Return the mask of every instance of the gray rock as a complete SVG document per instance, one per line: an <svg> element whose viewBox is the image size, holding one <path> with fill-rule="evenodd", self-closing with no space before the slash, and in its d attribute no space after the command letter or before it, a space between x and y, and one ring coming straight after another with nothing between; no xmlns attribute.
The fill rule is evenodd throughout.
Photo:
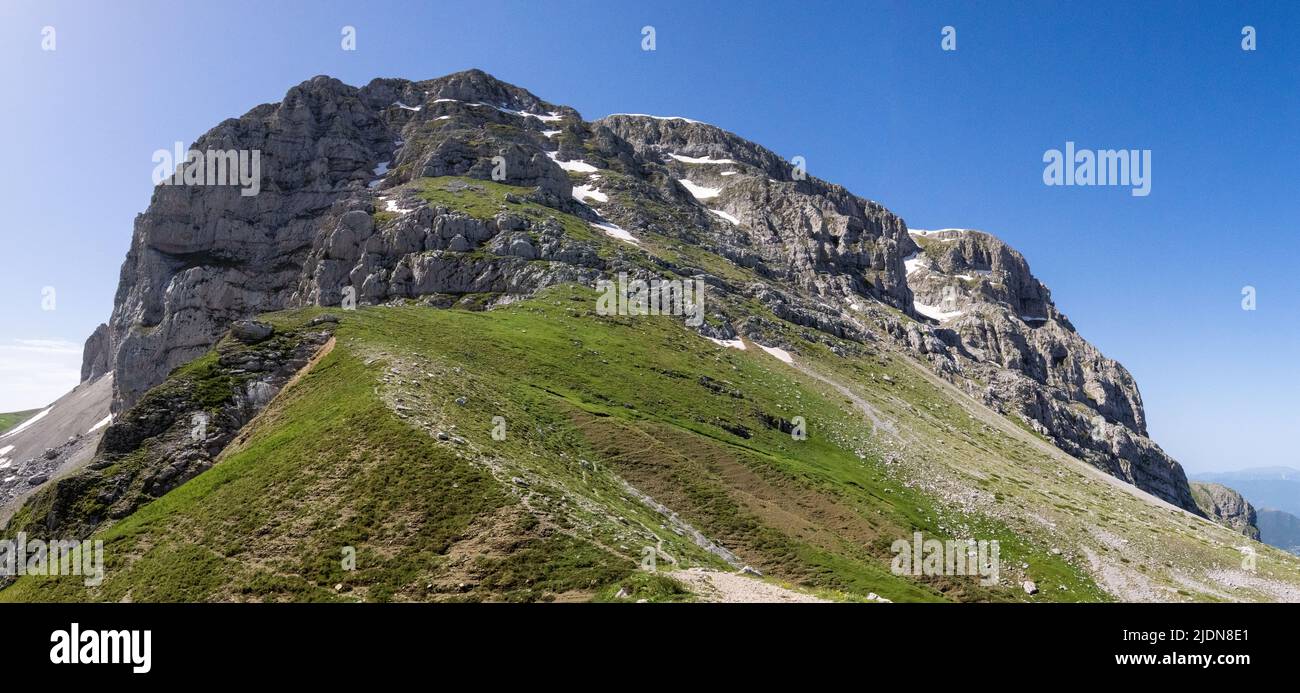
<svg viewBox="0 0 1300 693"><path fill-rule="evenodd" d="M100 324L86 341L83 350L83 359L80 378L82 382L95 379L111 370L111 350L109 329L107 324Z"/></svg>
<svg viewBox="0 0 1300 693"><path fill-rule="evenodd" d="M1034 581L1027 580L1023 582L1022 587L1027 594L1032 595L1037 593L1038 589Z"/></svg>
<svg viewBox="0 0 1300 693"><path fill-rule="evenodd" d="M1260 540L1260 531L1257 525L1257 513L1255 508L1237 491L1218 483L1191 482L1190 486L1193 497L1198 505L1211 520L1228 527L1254 540Z"/></svg>
<svg viewBox="0 0 1300 693"><path fill-rule="evenodd" d="M463 234L457 234L448 242L448 250L456 252L466 252L472 249L472 246Z"/></svg>
<svg viewBox="0 0 1300 693"><path fill-rule="evenodd" d="M249 344L257 343L270 337L274 332L273 326L263 322L252 320L238 320L232 323L230 330L233 337L242 342Z"/></svg>
<svg viewBox="0 0 1300 693"><path fill-rule="evenodd" d="M1204 514L1193 501L1183 469L1147 437L1145 415L1136 383L1127 370L1084 340L1052 301L1050 291L1033 276L1023 256L998 239L981 231L952 229L913 235L915 269L906 277L917 303L956 314L938 325L909 325L905 333L908 346L925 357L941 374L988 383L983 403L1025 422L1068 453L1193 513Z"/></svg>
<svg viewBox="0 0 1300 693"><path fill-rule="evenodd" d="M508 254L516 257L520 257L527 260L535 259L537 256L537 251L531 242L524 238L519 238L510 243L507 250Z"/></svg>

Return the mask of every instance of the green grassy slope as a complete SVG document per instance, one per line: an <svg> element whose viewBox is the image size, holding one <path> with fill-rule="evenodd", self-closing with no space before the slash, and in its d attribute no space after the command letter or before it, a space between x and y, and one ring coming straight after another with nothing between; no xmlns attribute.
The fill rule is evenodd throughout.
<svg viewBox="0 0 1300 693"><path fill-rule="evenodd" d="M933 499L891 478L874 455L858 456L868 437L854 408L823 393L762 352L720 349L666 318L605 318L594 315L595 294L583 288L561 287L526 302L484 313L416 307L370 308L345 313L333 351L275 401L213 468L102 533L108 564L104 585L91 590L68 578L29 578L0 593L4 599L521 599L594 598L627 581L647 546L657 546L659 568L727 565L682 534L623 483L677 511L681 520L774 578L856 599L872 591L897 600L1022 599L1014 584L987 588L966 577L913 578L891 575L889 543L918 529L930 537L948 537ZM981 537L1002 539L1002 561L1029 561L1088 598L1104 597L1085 574L1025 543L995 521L981 519ZM797 442L772 423L800 414L810 422L810 439ZM356 571L343 571L340 560L345 546L356 547ZM820 435L835 428L859 429L857 440ZM504 417L505 440L493 440L494 417ZM318 311L304 311L278 320L303 320Z"/></svg>
<svg viewBox="0 0 1300 693"><path fill-rule="evenodd" d="M0 434L1 434L13 428L40 411L40 409L33 409L24 411L5 413L0 413Z"/></svg>
<svg viewBox="0 0 1300 693"><path fill-rule="evenodd" d="M888 346L851 343L784 323L750 298L711 296L759 320L766 338L794 353L789 365L749 341L745 351L715 345L671 318L597 316L595 293L587 287L559 286L489 312L408 305L342 311L332 350L276 398L207 471L95 535L105 541L106 577L101 587L83 588L80 578L24 578L0 592L0 600L691 600L666 573L689 566L725 570L754 565L770 580L837 599L864 600L872 592L895 601L1267 600L1300 597L1300 562L1257 543L1257 569L1240 570L1242 536L1154 500L1070 457ZM983 587L974 576L899 575L891 571L891 544L916 532L928 539L997 539L1002 547L1000 584ZM444 178L412 183L428 201L485 217L505 207L527 215L554 215L570 237L652 269L655 258L591 230L578 218L505 197L517 190L481 181L464 190ZM749 274L717 256L666 237L649 234L646 248L739 282ZM264 316L284 329L299 326L324 310L308 309ZM788 433L798 416L808 424L806 441ZM646 555L654 555L657 575L637 570ZM1039 587L1032 597L1021 586L1027 579ZM355 551L355 571L343 563Z"/></svg>

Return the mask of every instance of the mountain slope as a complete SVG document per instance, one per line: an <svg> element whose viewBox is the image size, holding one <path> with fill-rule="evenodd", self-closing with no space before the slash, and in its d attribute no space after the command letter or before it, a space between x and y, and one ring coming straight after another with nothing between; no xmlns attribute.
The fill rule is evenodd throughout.
<svg viewBox="0 0 1300 693"><path fill-rule="evenodd" d="M1019 583L1030 579L1043 587L1033 600L1158 599L1284 599L1294 596L1295 561L1263 548L1257 575L1235 569L1241 536L1150 497L1069 457L944 383L905 355L890 350L844 358L830 350L854 344L808 342L791 333L792 365L747 342L745 351L711 344L668 317L599 317L591 290L573 285L487 312L379 306L341 313L333 348L254 419L210 469L102 531L109 563L103 587L88 590L68 580L27 578L0 593L4 599L591 599L653 577L636 572L644 547L654 545L660 566L732 569L748 563L773 578L843 598L863 599L872 592L896 601L943 599L1030 599ZM893 575L889 543L914 531L937 537L1001 539L1002 583L988 589L965 577ZM320 311L315 309L270 317L286 335ZM808 440L793 440L779 424L800 414L809 420ZM357 548L357 572L340 568L345 545ZM491 437L496 415L505 418L505 441Z"/></svg>
<svg viewBox="0 0 1300 693"><path fill-rule="evenodd" d="M988 234L963 230L916 232L882 206L790 167L770 151L710 125L676 118L616 115L592 122L476 70L427 81L377 80L359 89L320 76L200 137L196 147L264 149L262 193L245 199L232 187L159 186L136 226L110 323L87 342L87 374L113 366L116 418L88 469L40 488L7 529L105 538L110 572L99 589L28 577L0 592L4 599L557 599L691 599L687 585L636 568L648 555L677 569L737 570L749 564L771 579L836 599L945 600L1292 600L1300 597L1296 558L1261 546L1257 571L1237 567L1246 539L1203 518L1180 467L1147 437L1141 399L1131 376L1080 337L1019 254ZM1000 541L1002 572L995 586L966 575L916 575L891 571L892 545L917 533L940 539ZM608 315L592 285L624 273L632 279L700 282L706 288L699 324L684 316ZM236 320L260 314L276 328L266 339ZM189 433L197 413L212 422L204 437ZM357 549L357 572L341 568L346 546Z"/></svg>
<svg viewBox="0 0 1300 693"><path fill-rule="evenodd" d="M36 412L0 435L0 523L4 522L28 496L50 480L77 471L91 460L109 422L109 407L112 395L113 379L111 374L103 374L82 383L47 407Z"/></svg>

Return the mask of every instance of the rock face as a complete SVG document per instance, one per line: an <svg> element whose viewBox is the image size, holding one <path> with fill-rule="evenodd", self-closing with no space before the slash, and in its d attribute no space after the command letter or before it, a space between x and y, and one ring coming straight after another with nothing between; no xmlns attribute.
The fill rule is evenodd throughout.
<svg viewBox="0 0 1300 693"><path fill-rule="evenodd" d="M84 382L95 379L111 370L111 360L109 330L107 324L100 324L86 341L83 350L83 360L80 381Z"/></svg>
<svg viewBox="0 0 1300 693"><path fill-rule="evenodd" d="M1191 482L1190 487L1196 502L1207 517L1252 539L1260 540L1260 531L1256 524L1257 516L1255 508L1235 490L1217 483Z"/></svg>
<svg viewBox="0 0 1300 693"><path fill-rule="evenodd" d="M756 302L783 320L844 338L907 351L993 408L1020 420L1059 447L1182 508L1200 514L1181 467L1148 438L1140 394L1130 374L1079 336L1018 253L990 235L971 231L915 232L883 206L808 175L772 152L714 126L679 118L615 115L588 122L575 112L473 70L422 82L379 78L360 88L319 76L290 89L283 100L222 123L199 139L194 149L248 149L261 151L260 194L245 197L233 186L159 186L136 224L105 339L92 337L83 371L107 366L115 371L114 411L125 411L175 368L202 354L236 322L269 311L306 305L351 306L417 299L430 305L482 308L564 281L587 284L619 272L698 279L710 286L709 320L698 329L715 340L763 334L769 325L744 307Z"/></svg>
<svg viewBox="0 0 1300 693"><path fill-rule="evenodd" d="M919 251L905 260L917 310L930 323L909 337L937 369L955 379L985 383L978 394L987 405L1022 420L1065 451L1187 510L1197 511L1182 468L1148 438L1144 410L1136 382L1122 364L1107 358L1081 336L1053 303L1048 289L1032 275L1022 255L991 235L971 230L913 231Z"/></svg>

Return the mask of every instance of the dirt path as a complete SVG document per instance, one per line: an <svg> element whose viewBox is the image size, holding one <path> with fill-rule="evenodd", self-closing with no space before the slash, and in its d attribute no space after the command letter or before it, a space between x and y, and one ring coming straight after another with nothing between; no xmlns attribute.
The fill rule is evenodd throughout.
<svg viewBox="0 0 1300 693"><path fill-rule="evenodd" d="M830 601L808 594L788 589L740 574L699 568L671 572L667 574L682 583L704 602L743 603L831 603Z"/></svg>
<svg viewBox="0 0 1300 693"><path fill-rule="evenodd" d="M831 387L848 399L862 412L867 416L873 427L873 433L879 434L881 430L904 443L902 437L893 422L872 405L840 382L828 377L800 362L795 362L792 366L798 371L822 383Z"/></svg>

